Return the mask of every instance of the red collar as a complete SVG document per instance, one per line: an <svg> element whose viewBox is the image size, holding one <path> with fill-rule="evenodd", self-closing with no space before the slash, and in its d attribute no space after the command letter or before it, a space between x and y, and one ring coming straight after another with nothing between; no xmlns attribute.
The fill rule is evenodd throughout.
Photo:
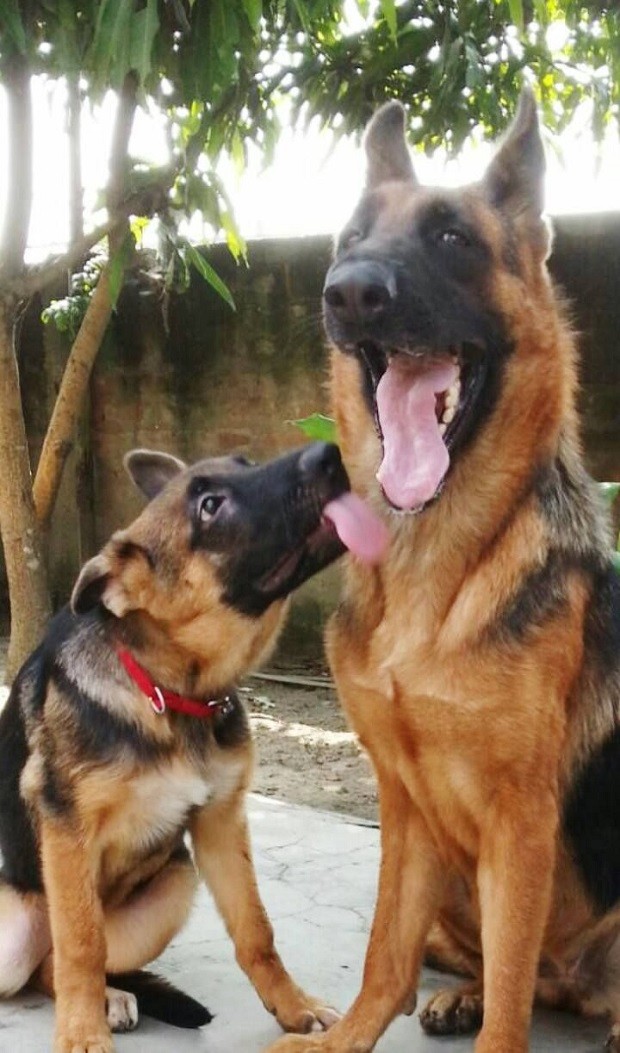
<svg viewBox="0 0 620 1053"><path fill-rule="evenodd" d="M183 696L158 686L128 651L122 648L117 648L117 656L131 679L148 698L155 713L159 715L163 714L167 708L184 714L204 718L211 718L219 713L228 711L232 704L232 700L230 695L207 701L201 701Z"/></svg>

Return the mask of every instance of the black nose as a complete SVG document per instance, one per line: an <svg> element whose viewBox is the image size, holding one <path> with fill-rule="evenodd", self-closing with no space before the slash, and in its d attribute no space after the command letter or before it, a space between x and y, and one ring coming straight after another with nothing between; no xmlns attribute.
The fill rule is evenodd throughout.
<svg viewBox="0 0 620 1053"><path fill-rule="evenodd" d="M320 442L314 442L303 449L299 459L299 468L302 475L313 480L323 479L330 481L338 481L344 476L344 472L340 452L335 444Z"/></svg>
<svg viewBox="0 0 620 1053"><path fill-rule="evenodd" d="M325 306L343 322L367 322L378 321L387 313L396 296L396 282L394 276L388 268L379 263L363 261L347 261L329 268L323 293Z"/></svg>

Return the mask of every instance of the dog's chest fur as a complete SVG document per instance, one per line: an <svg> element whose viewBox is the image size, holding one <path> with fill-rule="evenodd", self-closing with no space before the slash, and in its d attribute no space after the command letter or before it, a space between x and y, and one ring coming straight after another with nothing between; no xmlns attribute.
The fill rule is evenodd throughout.
<svg viewBox="0 0 620 1053"><path fill-rule="evenodd" d="M151 857L163 858L179 844L187 828L193 812L220 801L236 791L245 773L248 758L213 751L206 764L199 767L183 759L174 759L149 769L112 773L104 782L99 776L91 782L87 777L80 791L80 810L83 816L88 815L88 823L92 831L91 845L95 857L99 859L100 886L104 892Z"/></svg>

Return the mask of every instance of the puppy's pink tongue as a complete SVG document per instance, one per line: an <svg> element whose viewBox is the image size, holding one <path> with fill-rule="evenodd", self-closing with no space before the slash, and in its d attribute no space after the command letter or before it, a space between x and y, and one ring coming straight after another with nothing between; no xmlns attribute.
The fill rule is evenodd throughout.
<svg viewBox="0 0 620 1053"><path fill-rule="evenodd" d="M387 547L389 535L386 525L371 510L361 498L352 492L348 492L327 504L323 511L323 516L332 522L341 541L351 552L367 563L375 563L381 560Z"/></svg>

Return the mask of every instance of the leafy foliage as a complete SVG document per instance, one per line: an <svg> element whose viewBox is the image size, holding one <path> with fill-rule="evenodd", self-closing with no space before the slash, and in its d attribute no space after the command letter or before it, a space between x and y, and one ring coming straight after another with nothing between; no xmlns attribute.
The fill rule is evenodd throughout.
<svg viewBox="0 0 620 1053"><path fill-rule="evenodd" d="M317 412L305 418L294 420L286 422L298 427L308 439L314 441L332 442L333 443L337 442L337 435L335 421L331 418Z"/></svg>
<svg viewBox="0 0 620 1053"><path fill-rule="evenodd" d="M475 128L492 137L503 129L507 110L512 108L521 80L537 83L546 126L560 132L570 121L579 103L589 99L594 132L600 139L612 119L618 119L620 99L620 7L616 2L587 4L571 0L406 0L395 7L382 2L369 26L359 33L328 35L318 43L308 39L302 47L303 61L290 65L290 79L297 109L310 115L317 112L326 123L337 122L341 131L360 132L377 104L395 96L409 105L411 139L428 151L442 144L455 152Z"/></svg>
<svg viewBox="0 0 620 1053"><path fill-rule="evenodd" d="M165 122L170 152L169 164L157 168L127 157L124 190L135 197L135 214L159 217L162 227L163 266L168 288L185 289L193 267L233 306L231 293L180 231L184 222L197 214L212 232L223 232L236 259L245 259L245 246L216 167L223 152L244 166L249 142L257 144L269 159L279 133L278 103L286 99L296 116L317 118L341 133L361 130L378 104L397 96L409 105L411 141L430 151L442 143L454 152L473 131L492 136L502 129L523 78L537 83L546 126L561 131L582 101L589 98L594 131L600 138L620 110L620 4L599 2L587 5L579 0L401 0L355 0L364 27L352 33L344 21L345 0L32 0L28 5L5 0L0 7L0 71L17 58L49 77L79 76L83 95L96 103L109 88L120 90L128 75L136 78L142 105L157 109ZM74 333L89 285L82 273L68 298L50 306L45 316Z"/></svg>
<svg viewBox="0 0 620 1053"><path fill-rule="evenodd" d="M351 33L344 21L344 0L32 0L28 5L6 0L0 6L0 64L25 55L33 71L56 77L79 73L87 97L97 100L109 87L119 89L130 71L137 77L142 101L158 108L166 119L171 153L169 209L190 216L197 211L217 230L224 229L236 254L242 252L230 209L214 169L223 150L242 166L250 140L270 156L279 131L277 103L286 98L296 114L319 119L342 132L360 132L378 103L395 96L409 105L411 140L430 151L441 143L456 151L473 129L492 136L503 128L523 78L537 83L546 126L561 131L584 98L591 102L593 128L599 137L618 114L620 101L620 6L615 2L584 3L580 0L401 0L355 0L364 28ZM133 179L160 183L163 175L133 164Z"/></svg>
<svg viewBox="0 0 620 1053"><path fill-rule="evenodd" d="M70 283L70 290L66 297L52 300L42 313L42 321L47 324L53 323L58 331L67 335L71 342L75 339L92 295L106 262L105 255L97 254L87 260L82 270L71 276Z"/></svg>

